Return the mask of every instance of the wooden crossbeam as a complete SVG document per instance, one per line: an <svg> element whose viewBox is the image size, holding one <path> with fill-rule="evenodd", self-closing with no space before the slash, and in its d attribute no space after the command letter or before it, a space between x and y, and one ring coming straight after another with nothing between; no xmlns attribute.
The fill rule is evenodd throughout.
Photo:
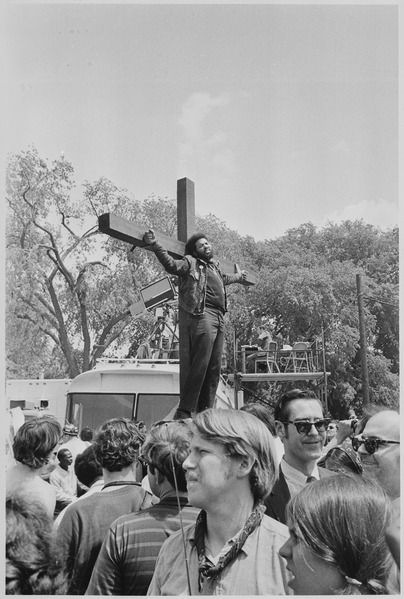
<svg viewBox="0 0 404 599"><path fill-rule="evenodd" d="M147 245L143 242L143 237L146 227L123 218L113 213L105 213L99 217L98 221L99 227L99 231L112 237L131 244L143 248ZM184 256L185 248L185 242L178 240L159 231L155 230L156 237L161 244L173 258L178 259ZM231 274L237 272L238 265L228 260L224 259L218 258L222 272ZM251 272L247 272L247 278L244 282L245 285L252 285L256 284L257 279L255 274Z"/></svg>

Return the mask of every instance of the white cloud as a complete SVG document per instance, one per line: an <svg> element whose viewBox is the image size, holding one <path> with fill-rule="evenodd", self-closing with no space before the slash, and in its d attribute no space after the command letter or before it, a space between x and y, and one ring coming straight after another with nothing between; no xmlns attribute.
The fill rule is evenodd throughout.
<svg viewBox="0 0 404 599"><path fill-rule="evenodd" d="M198 92L191 95L182 107L181 115L179 123L183 130L184 138L188 140L200 141L203 137L203 124L207 117L214 107L227 105L230 101L228 95L224 94L214 97L207 93Z"/></svg>
<svg viewBox="0 0 404 599"><path fill-rule="evenodd" d="M198 164L207 160L211 162L213 157L217 166L224 166L226 172L233 172L233 166L230 159L230 153L223 147L229 137L224 130L207 133L208 119L215 108L226 106L230 103L230 98L226 93L216 96L199 92L191 95L182 107L179 123L182 130L181 140L179 144L179 173L192 173ZM215 147L218 151L214 152Z"/></svg>
<svg viewBox="0 0 404 599"><path fill-rule="evenodd" d="M340 210L337 210L327 216L326 220L337 223L345 220L349 220L353 221L362 219L367 223L378 226L382 229L387 229L399 224L399 213L397 204L383 199L373 200L363 201L346 206Z"/></svg>

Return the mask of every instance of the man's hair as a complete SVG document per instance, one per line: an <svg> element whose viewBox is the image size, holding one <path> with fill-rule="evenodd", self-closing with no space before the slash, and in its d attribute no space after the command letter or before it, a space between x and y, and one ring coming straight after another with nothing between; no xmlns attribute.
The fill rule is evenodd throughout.
<svg viewBox="0 0 404 599"><path fill-rule="evenodd" d="M57 420L49 416L44 416L36 418L24 423L18 430L15 436L13 444L13 454L15 459L19 462L33 469L39 469L45 464L48 456L59 442L61 435L61 427Z"/></svg>
<svg viewBox="0 0 404 599"><path fill-rule="evenodd" d="M328 563L336 564L342 575L360 581L364 586L365 594L386 594L385 584L390 570L389 552L385 539L385 530L390 520L390 510L386 494L377 482L353 473L342 473L335 476L324 478L305 486L289 503L286 509L288 524L314 555ZM348 587L343 594L353 594Z"/></svg>
<svg viewBox="0 0 404 599"><path fill-rule="evenodd" d="M270 493L278 475L278 465L276 459L276 451L274 439L266 426L253 415L239 410L227 409L216 409L210 408L196 415L193 422L198 434L205 440L218 443L224 446L227 453L233 457L251 457L254 461L249 480L251 490L256 501L261 501Z"/></svg>
<svg viewBox="0 0 404 599"><path fill-rule="evenodd" d="M89 487L98 479L102 477L102 469L100 465L95 459L94 446L92 445L76 457L74 467L75 474L80 482L85 486Z"/></svg>
<svg viewBox="0 0 404 599"><path fill-rule="evenodd" d="M257 402L251 402L253 403L248 403L241 406L240 410L244 412L250 413L260 420L267 427L270 432L275 438L276 432L274 420L270 412L269 407L263 405Z"/></svg>
<svg viewBox="0 0 404 599"><path fill-rule="evenodd" d="M274 419L281 422L289 420L290 408L290 404L292 401L300 399L317 400L320 405L323 409L321 402L318 398L313 391L307 390L293 389L283 394L279 399L276 404L274 411Z"/></svg>
<svg viewBox="0 0 404 599"><path fill-rule="evenodd" d="M80 433L80 436L81 440L86 441L92 441L93 437L93 433L91 429L89 428L83 428Z"/></svg>
<svg viewBox="0 0 404 599"><path fill-rule="evenodd" d="M352 448L348 447L337 446L330 449L323 458L319 460L318 465L332 471L339 472L353 472L357 474L362 474L363 468L359 456Z"/></svg>
<svg viewBox="0 0 404 599"><path fill-rule="evenodd" d="M123 418L116 418L110 420L103 424L97 433L93 444L95 457L102 468L110 472L117 472L129 466L138 458L139 450L144 438L139 432L135 423L129 419Z"/></svg>
<svg viewBox="0 0 404 599"><path fill-rule="evenodd" d="M66 453L70 453L70 450L66 447L67 448L62 448L58 451L57 456L58 460L60 461Z"/></svg>
<svg viewBox="0 0 404 599"><path fill-rule="evenodd" d="M184 471L182 467L183 462L188 457L190 440L192 435L190 427L186 422L176 421L174 422L161 422L151 428L142 447L141 452L142 457L147 461L152 472L156 469L166 478L173 488L175 488L175 483L173 469L174 466L175 475L179 491L187 491L187 486Z"/></svg>
<svg viewBox="0 0 404 599"><path fill-rule="evenodd" d="M185 254L187 255L191 255L193 256L196 250L196 245L197 241L203 238L207 238L205 233L201 232L198 232L194 234L187 240L185 247Z"/></svg>
<svg viewBox="0 0 404 599"><path fill-rule="evenodd" d="M59 549L53 541L52 530L52 521L43 506L35 502L16 496L6 501L6 563L5 567L7 595L63 595L67 593L68 579L66 573L62 568L63 560L59 554Z"/></svg>

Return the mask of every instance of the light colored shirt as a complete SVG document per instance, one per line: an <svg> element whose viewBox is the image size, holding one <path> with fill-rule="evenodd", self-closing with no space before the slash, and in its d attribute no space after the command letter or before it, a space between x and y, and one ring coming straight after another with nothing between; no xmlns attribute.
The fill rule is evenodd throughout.
<svg viewBox="0 0 404 599"><path fill-rule="evenodd" d="M281 464L281 468L285 479L288 486L291 497L294 497L297 493L301 491L303 487L307 484L307 480L308 476L312 476L319 480L320 478L319 472L317 464L314 466L313 470L310 475L304 474L295 468L290 465L282 458Z"/></svg>
<svg viewBox="0 0 404 599"><path fill-rule="evenodd" d="M288 530L286 526L275 520L264 515L261 525L248 537L239 554L214 580L203 578L201 590L198 589L198 557L194 539L195 525L190 525L184 529L184 534L192 595L278 595L293 594L287 585L290 575L286 568L286 562L279 554L279 550L289 537ZM148 590L148 595L189 595L184 556L184 547L181 530L166 540L160 551L152 581Z"/></svg>
<svg viewBox="0 0 404 599"><path fill-rule="evenodd" d="M55 469L51 472L49 480L50 484L55 488L56 494L56 499L59 501L73 501L77 496L77 479L75 473L70 466L67 471L61 468L58 464Z"/></svg>

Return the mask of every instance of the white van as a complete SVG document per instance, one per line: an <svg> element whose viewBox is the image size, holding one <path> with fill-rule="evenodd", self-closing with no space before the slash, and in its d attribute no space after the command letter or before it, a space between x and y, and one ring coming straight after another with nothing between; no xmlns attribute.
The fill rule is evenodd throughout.
<svg viewBox="0 0 404 599"><path fill-rule="evenodd" d="M76 425L79 431L86 426L94 431L107 420L116 417L124 417L144 422L148 428L154 422L172 417L179 402L179 360L104 359L99 361L93 370L82 373L72 380L67 392L66 421ZM217 393L215 407L234 408L233 391L221 380Z"/></svg>

